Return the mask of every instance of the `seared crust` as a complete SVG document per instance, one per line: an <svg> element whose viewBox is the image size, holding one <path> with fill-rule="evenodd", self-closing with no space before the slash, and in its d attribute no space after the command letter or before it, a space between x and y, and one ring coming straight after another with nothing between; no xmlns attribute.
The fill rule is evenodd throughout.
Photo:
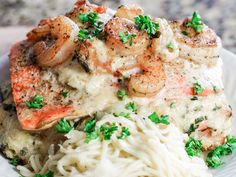
<svg viewBox="0 0 236 177"><path fill-rule="evenodd" d="M74 110L73 106L64 104L60 102L59 97L61 91L59 87L52 89L51 83L47 82L42 79L43 70L38 66L34 64L34 58L31 52L32 43L27 41L23 41L13 45L9 56L10 60L10 75L12 83L12 90L14 101L16 105L17 113L18 118L23 129L31 130L42 129L46 128L59 119L72 114ZM43 108L39 109L30 109L25 105L25 101L31 100L36 94L44 96L44 104Z"/></svg>

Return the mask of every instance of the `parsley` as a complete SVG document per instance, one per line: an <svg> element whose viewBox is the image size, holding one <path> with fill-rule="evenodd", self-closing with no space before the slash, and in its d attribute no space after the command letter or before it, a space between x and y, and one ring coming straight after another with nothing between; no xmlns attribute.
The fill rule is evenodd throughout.
<svg viewBox="0 0 236 177"><path fill-rule="evenodd" d="M98 137L98 128L96 126L97 119L95 115L91 120L86 121L84 129L84 131L86 134L86 138L85 142L88 143L92 140L97 139Z"/></svg>
<svg viewBox="0 0 236 177"><path fill-rule="evenodd" d="M130 136L130 132L128 128L126 127L122 127L121 135L116 138L121 139L125 139L126 137Z"/></svg>
<svg viewBox="0 0 236 177"><path fill-rule="evenodd" d="M181 33L186 36L188 36L189 33L186 31L182 31Z"/></svg>
<svg viewBox="0 0 236 177"><path fill-rule="evenodd" d="M195 131L198 127L199 126L192 123L189 128L185 133L188 133L186 134L191 135L191 133Z"/></svg>
<svg viewBox="0 0 236 177"><path fill-rule="evenodd" d="M203 24L200 14L196 12L195 11L192 15L192 17L191 21L186 24L187 27L191 27L193 28L195 32L199 33L202 32L203 28Z"/></svg>
<svg viewBox="0 0 236 177"><path fill-rule="evenodd" d="M166 47L168 49L173 50L174 48L173 44L171 42L167 44Z"/></svg>
<svg viewBox="0 0 236 177"><path fill-rule="evenodd" d="M95 115L92 119L86 121L84 129L84 132L89 133L94 131L95 129L96 124L97 120Z"/></svg>
<svg viewBox="0 0 236 177"><path fill-rule="evenodd" d="M201 94L204 90L204 89L197 81L196 83L194 83L193 89L194 91L195 96L196 95Z"/></svg>
<svg viewBox="0 0 236 177"><path fill-rule="evenodd" d="M217 86L213 86L213 89L215 93L219 93L220 91L220 90Z"/></svg>
<svg viewBox="0 0 236 177"><path fill-rule="evenodd" d="M34 96L32 101L26 101L25 103L27 107L31 109L34 108L35 108L39 109L43 107L43 102L44 100L43 96L39 95L36 95Z"/></svg>
<svg viewBox="0 0 236 177"><path fill-rule="evenodd" d="M125 108L128 110L131 110L133 112L137 112L137 104L135 102L131 102L127 104L126 104Z"/></svg>
<svg viewBox="0 0 236 177"><path fill-rule="evenodd" d="M61 94L64 98L67 98L69 96L69 92L67 91L62 91Z"/></svg>
<svg viewBox="0 0 236 177"><path fill-rule="evenodd" d="M176 106L176 102L172 102L170 105L170 108L175 108Z"/></svg>
<svg viewBox="0 0 236 177"><path fill-rule="evenodd" d="M159 24L152 21L151 22L151 18L148 16L139 15L139 17L135 17L134 20L135 20L135 24L137 25L140 30L142 30L146 31L149 36L152 37L155 35L160 26Z"/></svg>
<svg viewBox="0 0 236 177"><path fill-rule="evenodd" d="M98 138L99 136L97 127L95 127L95 130L91 132L87 133L86 132L86 136L85 143L89 143L90 141Z"/></svg>
<svg viewBox="0 0 236 177"><path fill-rule="evenodd" d="M136 34L130 34L129 32L123 33L125 32L119 32L119 36L123 44L127 43L129 40L129 45L132 46L133 42L133 37L136 37Z"/></svg>
<svg viewBox="0 0 236 177"><path fill-rule="evenodd" d="M222 108L220 107L222 106L217 106L215 103L215 107L211 110L216 111Z"/></svg>
<svg viewBox="0 0 236 177"><path fill-rule="evenodd" d="M16 166L19 164L19 160L17 159L11 159L9 162L11 165Z"/></svg>
<svg viewBox="0 0 236 177"><path fill-rule="evenodd" d="M116 113L114 113L112 114L116 117L121 117L130 118L130 113L122 112L118 113L120 114Z"/></svg>
<svg viewBox="0 0 236 177"><path fill-rule="evenodd" d="M98 15L98 14L94 12L89 12L91 13L85 14L82 13L78 15L78 18L83 22L87 22L94 25L97 25Z"/></svg>
<svg viewBox="0 0 236 177"><path fill-rule="evenodd" d="M59 133L68 133L69 131L73 129L73 127L68 120L67 120L63 118L64 119L61 119L55 127L55 130Z"/></svg>
<svg viewBox="0 0 236 177"><path fill-rule="evenodd" d="M226 139L226 143L217 147L217 148L207 154L206 160L208 167L215 168L219 167L223 163L221 159L222 156L232 154L233 150L236 149L236 137L231 136L227 136Z"/></svg>
<svg viewBox="0 0 236 177"><path fill-rule="evenodd" d="M92 34L89 30L83 29L85 30L79 30L78 39L81 40L86 40L87 39L92 40L93 38Z"/></svg>
<svg viewBox="0 0 236 177"><path fill-rule="evenodd" d="M109 125L108 123L103 124L100 128L100 131L102 134L104 138L104 140L110 140L111 138L111 137L116 130L117 132L118 126L114 123L111 124L113 125Z"/></svg>
<svg viewBox="0 0 236 177"><path fill-rule="evenodd" d="M195 119L195 124L197 124L205 120L207 120L207 116L202 116Z"/></svg>
<svg viewBox="0 0 236 177"><path fill-rule="evenodd" d="M46 174L42 175L37 173L36 175L35 173L35 177L54 177L54 173L51 171L47 172Z"/></svg>
<svg viewBox="0 0 236 177"><path fill-rule="evenodd" d="M91 41L93 40L93 37L98 37L103 30L102 27L103 22L99 21L98 20L98 14L94 12L91 12L87 14L82 14L82 13L78 15L78 17L82 22L86 22L92 25L87 28L88 29L83 29L79 30L78 37L79 40L82 41L88 39Z"/></svg>
<svg viewBox="0 0 236 177"><path fill-rule="evenodd" d="M193 101L198 100L198 97L196 96L194 96L189 100Z"/></svg>
<svg viewBox="0 0 236 177"><path fill-rule="evenodd" d="M153 112L152 114L147 117L153 122L156 123L161 123L167 125L171 123L168 121L169 117L168 115L163 115L160 117L158 116L156 112Z"/></svg>
<svg viewBox="0 0 236 177"><path fill-rule="evenodd" d="M193 139L195 138L190 137L190 139L186 142L185 147L185 149L188 155L191 156L199 156L202 152L201 147L202 149L202 144L201 140Z"/></svg>
<svg viewBox="0 0 236 177"><path fill-rule="evenodd" d="M123 99L127 97L126 90L124 89L119 89L117 93L117 96L118 98L123 100Z"/></svg>

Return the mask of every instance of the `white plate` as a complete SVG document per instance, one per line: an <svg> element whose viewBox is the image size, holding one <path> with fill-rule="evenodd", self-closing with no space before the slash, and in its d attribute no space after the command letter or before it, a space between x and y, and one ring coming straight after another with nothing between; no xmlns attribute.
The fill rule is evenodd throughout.
<svg viewBox="0 0 236 177"><path fill-rule="evenodd" d="M223 67L223 79L225 88L225 92L230 103L233 109L234 114L235 113L236 107L236 55L235 55L228 51L224 49L223 48L221 55L224 64ZM227 163L217 170L211 171L214 175L214 177L236 177L236 152L232 155L227 157L225 160ZM19 177L19 175L8 162L8 160L4 159L0 154L0 177ZM0 57L0 84L4 81L9 79L9 66L8 59L7 55L3 55L5 56ZM234 119L233 122L233 132L235 132L236 130L236 119ZM232 134L236 135L235 133Z"/></svg>

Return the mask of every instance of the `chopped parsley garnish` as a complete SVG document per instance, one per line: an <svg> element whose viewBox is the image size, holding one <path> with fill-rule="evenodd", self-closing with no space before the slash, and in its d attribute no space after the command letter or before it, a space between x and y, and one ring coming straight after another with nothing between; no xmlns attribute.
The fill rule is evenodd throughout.
<svg viewBox="0 0 236 177"><path fill-rule="evenodd" d="M191 133L195 131L198 127L200 125L196 125L192 123L192 125L191 123L189 129L184 133L188 133L186 134L191 135Z"/></svg>
<svg viewBox="0 0 236 177"><path fill-rule="evenodd" d="M67 98L69 96L69 92L67 91L62 91L61 94L64 98Z"/></svg>
<svg viewBox="0 0 236 177"><path fill-rule="evenodd" d="M130 34L129 32L123 33L125 32L119 32L119 36L120 38L122 43L125 44L129 41L129 45L132 46L133 42L133 37L136 37L136 34Z"/></svg>
<svg viewBox="0 0 236 177"><path fill-rule="evenodd" d="M130 103L126 104L125 108L128 110L131 110L133 112L137 112L137 104L134 102L128 102Z"/></svg>
<svg viewBox="0 0 236 177"><path fill-rule="evenodd" d="M71 129L72 131L73 127L68 120L67 120L63 118L63 119L60 120L55 126L55 130L59 133L68 133Z"/></svg>
<svg viewBox="0 0 236 177"><path fill-rule="evenodd" d="M46 174L42 175L37 173L36 175L35 173L35 177L54 177L54 173L51 171L47 172Z"/></svg>
<svg viewBox="0 0 236 177"><path fill-rule="evenodd" d="M195 119L195 124L197 124L203 121L203 120L207 120L207 116L202 116Z"/></svg>
<svg viewBox="0 0 236 177"><path fill-rule="evenodd" d="M173 44L171 42L167 44L166 47L168 49L173 50L174 48Z"/></svg>
<svg viewBox="0 0 236 177"><path fill-rule="evenodd" d="M152 21L150 17L149 16L139 15L139 17L135 17L134 20L135 20L135 24L137 25L140 30L142 30L146 31L149 36L152 37L155 35L160 26L158 23Z"/></svg>
<svg viewBox="0 0 236 177"><path fill-rule="evenodd" d="M169 117L168 115L162 115L160 118L156 112L153 112L152 114L147 117L153 122L156 123L161 123L167 125L171 123L168 121Z"/></svg>
<svg viewBox="0 0 236 177"><path fill-rule="evenodd" d="M195 84L194 82L193 89L195 95L201 94L204 90L204 89L197 81Z"/></svg>
<svg viewBox="0 0 236 177"><path fill-rule="evenodd" d="M103 30L102 27L103 22L99 21L98 20L98 14L94 12L91 12L87 14L82 14L82 13L78 15L78 18L83 22L89 23L91 25L88 28L79 30L78 37L79 40L82 41L88 39L91 41L93 40L93 37L98 37Z"/></svg>
<svg viewBox="0 0 236 177"><path fill-rule="evenodd" d="M118 113L114 113L112 114L116 117L121 117L130 118L130 113L122 112Z"/></svg>
<svg viewBox="0 0 236 177"><path fill-rule="evenodd" d="M89 12L91 13L85 14L82 13L78 15L78 17L82 22L86 22L91 24L96 25L98 18L98 14L94 12Z"/></svg>
<svg viewBox="0 0 236 177"><path fill-rule="evenodd" d="M82 30L83 29L79 30L78 39L84 41L82 40L90 39L88 40L93 40L93 36L94 37L91 32L92 31L90 31L86 29Z"/></svg>
<svg viewBox="0 0 236 177"><path fill-rule="evenodd" d="M172 102L170 105L170 108L175 108L176 106L176 102Z"/></svg>
<svg viewBox="0 0 236 177"><path fill-rule="evenodd" d="M43 96L39 95L36 95L34 96L32 101L26 101L25 103L27 107L31 109L34 108L39 109L43 107L43 103L44 99Z"/></svg>
<svg viewBox="0 0 236 177"><path fill-rule="evenodd" d="M97 139L98 137L98 128L96 126L97 119L95 115L92 119L86 121L84 129L84 131L86 134L86 138L85 142L88 143L92 140Z"/></svg>
<svg viewBox="0 0 236 177"><path fill-rule="evenodd" d="M116 138L121 139L125 139L126 137L130 136L130 132L128 128L126 127L122 127L121 135Z"/></svg>
<svg viewBox="0 0 236 177"><path fill-rule="evenodd" d="M95 130L89 133L86 133L86 136L85 143L89 143L90 141L98 138L99 136L97 127L95 127Z"/></svg>
<svg viewBox="0 0 236 177"><path fill-rule="evenodd" d="M192 17L191 21L186 24L187 27L191 27L193 28L195 32L199 33L202 32L203 28L203 24L200 14L196 12L195 11L192 15Z"/></svg>
<svg viewBox="0 0 236 177"><path fill-rule="evenodd" d="M102 133L104 140L110 140L111 138L111 137L116 130L117 132L118 126L114 123L113 122L110 126L108 123L103 124L100 128L100 132Z"/></svg>
<svg viewBox="0 0 236 177"><path fill-rule="evenodd" d="M193 101L198 100L198 97L196 96L194 96L189 100Z"/></svg>
<svg viewBox="0 0 236 177"><path fill-rule="evenodd" d="M13 160L12 158L9 162L11 165L16 166L19 164L19 160L15 158Z"/></svg>
<svg viewBox="0 0 236 177"><path fill-rule="evenodd" d="M217 106L215 103L215 107L211 110L216 111L222 108L220 107L222 106Z"/></svg>
<svg viewBox="0 0 236 177"><path fill-rule="evenodd" d="M202 152L201 147L202 149L202 144L201 140L193 139L195 138L190 137L190 139L186 142L185 147L185 149L188 155L191 156L199 156Z"/></svg>
<svg viewBox="0 0 236 177"><path fill-rule="evenodd" d="M84 129L84 132L89 133L94 131L96 126L96 122L97 122L96 116L95 116L91 119L86 121Z"/></svg>
<svg viewBox="0 0 236 177"><path fill-rule="evenodd" d="M182 31L181 33L186 36L188 36L189 33L186 31Z"/></svg>
<svg viewBox="0 0 236 177"><path fill-rule="evenodd" d="M213 86L213 89L215 93L219 93L220 90L217 86Z"/></svg>
<svg viewBox="0 0 236 177"><path fill-rule="evenodd" d="M126 90L124 89L119 89L117 93L117 96L118 98L123 100L123 99L127 97Z"/></svg>
<svg viewBox="0 0 236 177"><path fill-rule="evenodd" d="M236 137L231 136L227 136L226 139L226 143L217 147L217 148L207 154L206 160L208 167L215 168L216 168L223 164L222 159L221 161L222 156L232 154L233 150L236 149Z"/></svg>

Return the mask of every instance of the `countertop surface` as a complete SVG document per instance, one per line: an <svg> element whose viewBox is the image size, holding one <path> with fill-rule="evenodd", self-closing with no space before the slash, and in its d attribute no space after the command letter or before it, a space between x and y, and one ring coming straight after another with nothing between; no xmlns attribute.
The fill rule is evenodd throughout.
<svg viewBox="0 0 236 177"><path fill-rule="evenodd" d="M126 4L135 3L140 5L144 9L146 13L158 17L163 17L169 20L177 19L181 19L187 16L191 16L193 11L198 11L201 15L205 23L215 30L222 39L224 48L236 53L236 0L165 0L97 0L93 0L98 3L104 3L110 7L115 8L122 4ZM8 49L10 44L20 39L24 38L25 32L31 28L29 26L37 24L40 19L51 16L62 14L72 8L75 0L33 0L0 0L0 36L1 40L0 47L0 55ZM4 41L6 41L6 45Z"/></svg>

